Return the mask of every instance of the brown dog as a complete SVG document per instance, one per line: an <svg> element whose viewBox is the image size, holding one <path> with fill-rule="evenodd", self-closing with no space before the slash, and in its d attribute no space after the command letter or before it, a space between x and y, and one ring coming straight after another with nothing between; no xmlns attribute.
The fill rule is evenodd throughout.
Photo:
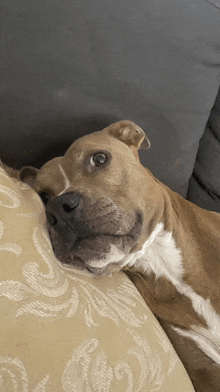
<svg viewBox="0 0 220 392"><path fill-rule="evenodd" d="M20 179L32 185L41 197L45 205L50 237L55 254L61 262L79 265L98 275L123 268L135 284L151 309L163 326L187 370L197 392L220 391L220 214L210 212L202 209L187 201L154 178L150 172L139 163L138 148L149 148L150 144L143 131L131 121L122 121L111 125L102 131L94 133L79 139L73 143L64 156L53 159L44 165L39 171L33 168L23 168L20 174Z"/></svg>

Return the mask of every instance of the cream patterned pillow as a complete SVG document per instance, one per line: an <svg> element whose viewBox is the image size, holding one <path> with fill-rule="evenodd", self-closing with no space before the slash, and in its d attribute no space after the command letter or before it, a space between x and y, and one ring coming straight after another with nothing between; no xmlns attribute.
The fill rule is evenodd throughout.
<svg viewBox="0 0 220 392"><path fill-rule="evenodd" d="M180 361L166 336L153 315L134 286L122 272L103 277L92 277L78 270L64 268L54 257L45 227L45 218L44 209L38 195L26 185L8 177L0 167L0 300L1 306L0 329L1 342L0 349L0 392L109 392L157 391L170 392L190 392L195 391Z"/></svg>

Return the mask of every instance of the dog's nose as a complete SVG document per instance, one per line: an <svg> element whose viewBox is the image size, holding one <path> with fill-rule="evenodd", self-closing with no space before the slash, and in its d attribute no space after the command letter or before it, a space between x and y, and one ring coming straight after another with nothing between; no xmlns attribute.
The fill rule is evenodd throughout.
<svg viewBox="0 0 220 392"><path fill-rule="evenodd" d="M47 219L50 225L53 226L57 225L60 227L64 226L66 224L71 226L71 221L73 221L75 216L76 212L81 200L81 196L77 193L71 192L72 193L67 193L57 197L51 200L46 206L46 211Z"/></svg>

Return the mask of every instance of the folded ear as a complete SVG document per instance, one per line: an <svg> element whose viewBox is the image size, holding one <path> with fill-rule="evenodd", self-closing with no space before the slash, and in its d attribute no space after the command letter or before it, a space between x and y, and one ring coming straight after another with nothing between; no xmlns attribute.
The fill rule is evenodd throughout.
<svg viewBox="0 0 220 392"><path fill-rule="evenodd" d="M149 140L142 129L132 121L124 120L125 121L120 121L110 125L109 130L109 134L128 145L129 147L133 147L132 146L136 149L149 149L150 147L150 142Z"/></svg>
<svg viewBox="0 0 220 392"><path fill-rule="evenodd" d="M33 167L29 166L25 166L20 170L20 174L19 177L20 181L27 183L29 186L34 187L34 186L36 179L37 174L39 170Z"/></svg>

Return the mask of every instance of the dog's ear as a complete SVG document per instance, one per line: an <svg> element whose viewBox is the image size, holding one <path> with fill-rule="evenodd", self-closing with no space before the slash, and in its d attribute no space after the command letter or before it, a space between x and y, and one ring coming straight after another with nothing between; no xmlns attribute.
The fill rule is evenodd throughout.
<svg viewBox="0 0 220 392"><path fill-rule="evenodd" d="M150 142L149 140L142 129L132 121L124 120L126 121L120 121L110 125L109 134L113 136L126 144L130 147L134 147L136 149L149 149L150 147Z"/></svg>
<svg viewBox="0 0 220 392"><path fill-rule="evenodd" d="M20 171L19 179L23 182L28 184L29 186L34 187L34 186L36 179L37 174L39 170L36 168L29 166L24 166Z"/></svg>

